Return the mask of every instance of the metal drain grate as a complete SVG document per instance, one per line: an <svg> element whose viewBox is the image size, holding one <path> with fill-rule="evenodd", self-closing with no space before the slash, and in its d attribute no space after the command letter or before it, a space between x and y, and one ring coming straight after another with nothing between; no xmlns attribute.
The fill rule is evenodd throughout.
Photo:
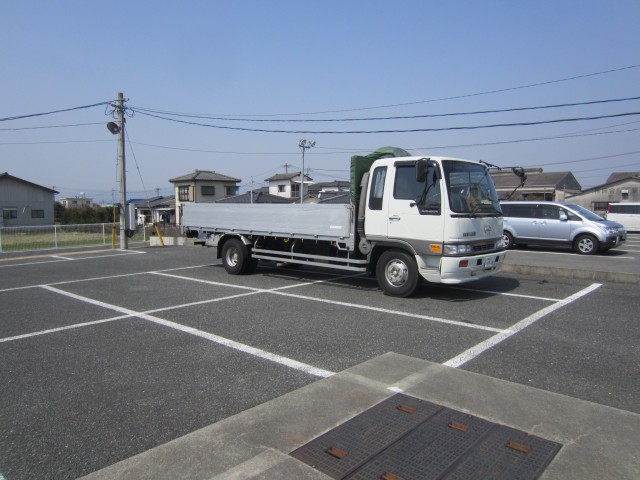
<svg viewBox="0 0 640 480"><path fill-rule="evenodd" d="M453 479L537 479L561 448L560 444L476 417L399 393L294 451L291 455L335 479L359 480L364 479L404 480Z"/></svg>
<svg viewBox="0 0 640 480"><path fill-rule="evenodd" d="M292 452L292 456L336 479L341 479L417 426L442 409L440 406L404 395L395 395ZM342 456L338 451L345 452Z"/></svg>

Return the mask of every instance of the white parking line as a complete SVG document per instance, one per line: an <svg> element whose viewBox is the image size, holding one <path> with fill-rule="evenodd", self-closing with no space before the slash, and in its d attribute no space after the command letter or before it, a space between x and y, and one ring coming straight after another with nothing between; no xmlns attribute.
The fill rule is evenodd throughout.
<svg viewBox="0 0 640 480"><path fill-rule="evenodd" d="M333 281L338 279L362 275L347 275L268 289L264 289L199 279L172 274L167 272L207 267L211 264L201 265L175 268L157 271L143 272L60 282L46 285L37 285L0 290L2 292L30 288L40 288L97 306L119 312L120 316L0 339L0 343L27 338L134 317L139 318L203 338L215 343L313 375L324 378L333 375L334 372L314 367L294 360L197 329L150 315L159 312L233 299L245 296L263 293L285 296L293 298L385 313L396 316L403 316L468 328L494 332L497 334L444 363L446 366L458 367L464 364L556 310L599 288L602 284L594 284L564 299L558 299L485 291L497 295L511 295L553 302L553 304L534 313L507 329L502 329L393 310L296 294L282 291L294 288ZM139 312L68 292L54 287L56 285L125 277L145 274L151 274L212 285L249 290L244 293Z"/></svg>
<svg viewBox="0 0 640 480"><path fill-rule="evenodd" d="M55 255L46 255L46 258L53 258L56 260L47 260L21 263L4 265L0 265L0 268L7 268L23 266L36 265L46 264L51 263L56 263L68 261L72 260L77 261L81 260L98 259L109 258L126 255L130 255L136 253L146 253L144 252L134 252L133 251L126 253L110 254L106 255L94 256L75 258L69 258L61 256ZM2 261L9 261L11 260L10 256L7 258Z"/></svg>
<svg viewBox="0 0 640 480"><path fill-rule="evenodd" d="M554 304L540 310L522 320L511 327L478 344L459 355L443 363L443 365L456 368L468 362L487 350L497 345L503 341L521 331L547 315L573 302L599 288L602 284L595 283L590 286Z"/></svg>
<svg viewBox="0 0 640 480"><path fill-rule="evenodd" d="M275 294L299 299L348 307L352 308L385 313L398 316L408 317L467 328L495 332L502 332L503 330L497 328L429 316L370 306L320 298L283 292L282 290L288 289L320 283L325 283L336 279L335 278L302 283L270 289L261 289L253 287L239 287L259 292ZM236 285L221 283L158 272L154 272L156 274L180 279L219 286L236 287ZM340 276L339 278L346 278L346 276Z"/></svg>
<svg viewBox="0 0 640 480"><path fill-rule="evenodd" d="M133 316L186 333L196 336L233 349L301 371L314 376L325 378L336 374L330 371L314 367L292 359L278 355L200 330L156 317L148 314L138 312L125 308L99 301L52 287L44 284L41 288L78 300L94 305L113 310L128 316Z"/></svg>

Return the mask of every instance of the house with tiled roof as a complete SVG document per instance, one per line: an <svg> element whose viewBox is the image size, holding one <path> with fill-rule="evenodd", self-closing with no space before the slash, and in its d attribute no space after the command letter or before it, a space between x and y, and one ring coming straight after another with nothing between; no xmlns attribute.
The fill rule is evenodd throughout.
<svg viewBox="0 0 640 480"><path fill-rule="evenodd" d="M571 172L545 172L540 168L535 168L531 169L525 169L526 179L525 185L517 189L510 200L534 200L557 201L564 201L566 196L580 193L582 189L580 184ZM508 197L521 182L521 179L510 170L503 170L491 171L491 175L497 190L499 198L504 199Z"/></svg>
<svg viewBox="0 0 640 480"><path fill-rule="evenodd" d="M290 198L300 198L300 192L301 176L300 171L276 174L264 180L269 183L269 194ZM313 179L306 174L304 177L304 193L306 197L310 185Z"/></svg>
<svg viewBox="0 0 640 480"><path fill-rule="evenodd" d="M175 194L176 224L180 226L182 215L182 205L186 203L213 203L226 197L238 194L240 179L221 174L214 171L196 170L194 172L173 178L169 180L174 186Z"/></svg>

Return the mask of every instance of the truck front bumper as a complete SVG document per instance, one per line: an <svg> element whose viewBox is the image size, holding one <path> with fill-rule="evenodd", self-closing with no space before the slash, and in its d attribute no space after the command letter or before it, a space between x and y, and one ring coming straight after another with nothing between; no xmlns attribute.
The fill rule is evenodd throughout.
<svg viewBox="0 0 640 480"><path fill-rule="evenodd" d="M465 283L498 273L502 269L502 265L506 257L506 251L495 252L479 255L456 257L440 257L436 266L433 257L420 256L416 257L418 263L420 275L428 281L436 283L454 284Z"/></svg>

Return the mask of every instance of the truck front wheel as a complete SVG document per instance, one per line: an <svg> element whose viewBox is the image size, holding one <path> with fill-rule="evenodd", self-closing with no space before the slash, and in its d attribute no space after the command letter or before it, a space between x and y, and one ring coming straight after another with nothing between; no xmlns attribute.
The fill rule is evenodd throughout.
<svg viewBox="0 0 640 480"><path fill-rule="evenodd" d="M222 262L225 269L229 274L236 275L246 273L250 265L250 254L243 242L237 239L229 239L224 244L221 252Z"/></svg>
<svg viewBox="0 0 640 480"><path fill-rule="evenodd" d="M376 277L379 285L386 295L401 297L407 297L413 294L419 285L419 277L418 270L414 257L403 251L394 249L385 251L378 260L376 267Z"/></svg>

